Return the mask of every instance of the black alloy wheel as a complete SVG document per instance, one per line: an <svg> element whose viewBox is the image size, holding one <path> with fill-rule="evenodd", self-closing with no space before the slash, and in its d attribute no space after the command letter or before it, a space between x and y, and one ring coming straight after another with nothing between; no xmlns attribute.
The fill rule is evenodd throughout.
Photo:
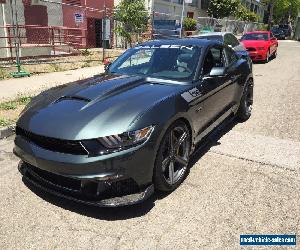
<svg viewBox="0 0 300 250"><path fill-rule="evenodd" d="M188 172L188 166L190 154L191 146L191 139L190 132L188 128L185 123L181 121L177 121L168 129L162 140L157 156L154 172L154 182L156 190L165 191L171 191L175 189L179 186L186 176Z"/></svg>

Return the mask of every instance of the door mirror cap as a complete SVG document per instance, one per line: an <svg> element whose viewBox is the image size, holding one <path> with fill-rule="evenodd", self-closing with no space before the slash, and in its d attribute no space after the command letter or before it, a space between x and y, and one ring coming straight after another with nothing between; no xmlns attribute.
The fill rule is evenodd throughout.
<svg viewBox="0 0 300 250"><path fill-rule="evenodd" d="M226 71L226 68L224 67L213 67L210 72L209 76L213 77L220 76L224 76Z"/></svg>
<svg viewBox="0 0 300 250"><path fill-rule="evenodd" d="M104 62L104 68L105 72L108 72L110 67L112 63L108 61L106 62Z"/></svg>

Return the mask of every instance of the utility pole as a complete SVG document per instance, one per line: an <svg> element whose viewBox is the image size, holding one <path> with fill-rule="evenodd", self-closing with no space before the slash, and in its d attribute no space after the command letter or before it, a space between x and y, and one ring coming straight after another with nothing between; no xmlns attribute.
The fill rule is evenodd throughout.
<svg viewBox="0 0 300 250"><path fill-rule="evenodd" d="M104 14L103 18L102 33L102 46L103 48L102 59L103 63L105 59L105 48L106 44L105 40L106 36L106 14L107 16L106 8L106 1L104 0Z"/></svg>
<svg viewBox="0 0 300 250"><path fill-rule="evenodd" d="M14 78L22 77L26 76L30 76L30 73L21 70L20 53L20 38L18 22L18 18L17 5L16 0L14 0L14 3L13 2L13 0L10 0L11 14L13 30L14 38L15 51L16 61L17 72L15 72L11 73ZM14 5L14 7L13 8L13 3Z"/></svg>
<svg viewBox="0 0 300 250"><path fill-rule="evenodd" d="M271 30L271 28L273 21L274 5L274 0L270 0L269 5L269 11L268 26L268 30Z"/></svg>
<svg viewBox="0 0 300 250"><path fill-rule="evenodd" d="M180 34L180 38L182 38L183 28L183 24L184 12L185 4L185 0L183 0L182 8L181 21Z"/></svg>

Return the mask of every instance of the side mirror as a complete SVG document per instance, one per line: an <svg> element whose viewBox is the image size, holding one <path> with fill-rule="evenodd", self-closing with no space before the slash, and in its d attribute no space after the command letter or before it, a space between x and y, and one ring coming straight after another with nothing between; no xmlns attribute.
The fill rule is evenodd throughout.
<svg viewBox="0 0 300 250"><path fill-rule="evenodd" d="M108 72L110 67L112 63L110 62L105 62L104 64L104 68L105 72Z"/></svg>
<svg viewBox="0 0 300 250"><path fill-rule="evenodd" d="M224 76L226 71L226 68L224 67L213 67L210 72L209 76L214 77L220 76Z"/></svg>

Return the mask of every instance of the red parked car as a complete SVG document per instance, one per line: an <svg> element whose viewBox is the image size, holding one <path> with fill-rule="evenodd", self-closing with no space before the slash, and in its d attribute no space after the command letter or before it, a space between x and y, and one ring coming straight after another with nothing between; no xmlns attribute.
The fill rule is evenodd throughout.
<svg viewBox="0 0 300 250"><path fill-rule="evenodd" d="M254 61L263 61L267 63L271 57L275 58L277 56L277 52L278 42L275 36L269 31L256 31L254 32L248 32L243 35L240 41L243 43L250 56L253 62Z"/></svg>

